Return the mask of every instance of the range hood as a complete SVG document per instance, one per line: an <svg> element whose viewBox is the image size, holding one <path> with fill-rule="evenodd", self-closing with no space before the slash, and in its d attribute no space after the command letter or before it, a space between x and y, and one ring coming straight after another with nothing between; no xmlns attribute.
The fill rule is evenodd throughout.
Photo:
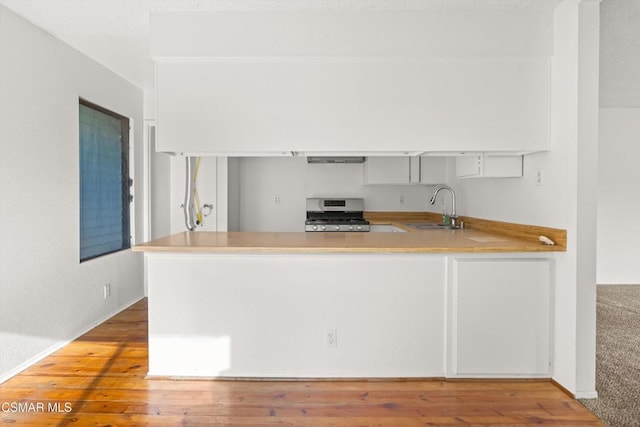
<svg viewBox="0 0 640 427"><path fill-rule="evenodd" d="M357 156L307 156L307 163L312 164L360 164L365 162L365 157Z"/></svg>

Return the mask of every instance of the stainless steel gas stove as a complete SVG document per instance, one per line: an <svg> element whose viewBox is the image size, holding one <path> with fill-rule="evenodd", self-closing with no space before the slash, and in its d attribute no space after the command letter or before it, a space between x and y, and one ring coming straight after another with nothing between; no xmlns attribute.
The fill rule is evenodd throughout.
<svg viewBox="0 0 640 427"><path fill-rule="evenodd" d="M363 217L364 207L363 199L357 198L308 198L306 201L307 208L305 226L305 231L310 232L366 232L370 231L369 222Z"/></svg>

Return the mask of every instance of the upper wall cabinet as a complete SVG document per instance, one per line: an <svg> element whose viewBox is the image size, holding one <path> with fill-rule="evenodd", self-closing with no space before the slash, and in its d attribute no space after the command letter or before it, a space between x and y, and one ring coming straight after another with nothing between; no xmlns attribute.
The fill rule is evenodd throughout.
<svg viewBox="0 0 640 427"><path fill-rule="evenodd" d="M548 149L550 66L552 38L551 11L543 9L431 10L391 11L271 11L163 14L151 16L151 51L156 63L158 147L160 151L209 154L247 155L301 152L392 152L417 154L430 151L487 151L528 152Z"/></svg>
<svg viewBox="0 0 640 427"><path fill-rule="evenodd" d="M493 156L489 154L481 153L472 155L462 155L456 157L456 176L459 178L498 178L523 177L523 156L507 156L503 155Z"/></svg>
<svg viewBox="0 0 640 427"><path fill-rule="evenodd" d="M397 156L391 157L384 156L380 157L368 157L364 165L364 183L368 185L377 184L389 185L390 184L428 184L432 185L445 183L447 179L446 157L421 157Z"/></svg>
<svg viewBox="0 0 640 427"><path fill-rule="evenodd" d="M416 184L420 182L420 157L399 157L368 157L364 165L364 184Z"/></svg>

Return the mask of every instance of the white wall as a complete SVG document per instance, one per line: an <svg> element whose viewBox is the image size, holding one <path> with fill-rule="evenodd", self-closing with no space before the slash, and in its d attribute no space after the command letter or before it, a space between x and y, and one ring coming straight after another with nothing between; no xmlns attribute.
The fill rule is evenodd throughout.
<svg viewBox="0 0 640 427"><path fill-rule="evenodd" d="M638 219L640 212L640 194L636 184L640 178L636 158L640 151L637 144L640 139L640 36L640 0L607 0L601 4L602 29L600 39L601 43L600 70L600 137L598 154L599 158L597 278L598 284L640 284L640 268L637 261L640 254L640 245L635 237L638 233Z"/></svg>
<svg viewBox="0 0 640 427"><path fill-rule="evenodd" d="M598 219L597 280L598 284L640 284L640 246L637 239L640 234L640 189L637 185L640 181L640 169L637 164L640 154L640 108L600 108L600 121L598 203Z"/></svg>
<svg viewBox="0 0 640 427"><path fill-rule="evenodd" d="M600 40L601 44L600 57L600 106L610 108L640 108L640 0L606 0L601 3L601 29Z"/></svg>
<svg viewBox="0 0 640 427"><path fill-rule="evenodd" d="M597 105L598 3L593 1L581 2L565 0L556 9L552 117L552 146L549 152L524 156L523 178L503 179L459 180L452 177L450 183L460 197L460 214L499 220L562 228L568 231L568 252L556 255L554 298L555 314L553 376L565 387L583 397L594 396L595 384L595 286L597 154ZM535 178L537 170L543 170L544 184L536 187Z"/></svg>
<svg viewBox="0 0 640 427"><path fill-rule="evenodd" d="M363 185L363 164L306 164L306 158L278 157L239 159L240 223L240 231L304 231L304 222L306 215L305 199L311 197L363 197L366 211L442 211L442 205L438 203L434 207L428 203L434 187L423 185ZM274 203L275 196L279 196L279 204ZM400 203L400 195L404 195L404 203Z"/></svg>
<svg viewBox="0 0 640 427"><path fill-rule="evenodd" d="M148 175L148 180L146 188L149 199L145 205L146 210L145 215L146 223L144 240L151 240L165 236L170 234L170 192L166 190L170 187L170 157L162 153L156 152L155 147L155 142L156 128L154 122L145 120L145 142L147 145L145 152L146 157L145 162L146 169L145 174L145 179Z"/></svg>
<svg viewBox="0 0 640 427"><path fill-rule="evenodd" d="M241 226L240 223L240 198L241 200L240 191L240 158L228 158L228 173L227 178L228 186L227 190L228 196L228 209L227 216L228 220L227 227L227 231L240 231Z"/></svg>
<svg viewBox="0 0 640 427"><path fill-rule="evenodd" d="M0 328L0 382L88 328L143 296L142 255L124 251L79 264L79 209L78 98L81 97L131 118L133 126L132 153L136 198L143 196L142 177L142 91L40 29L0 5ZM134 206L135 234L142 237L142 203ZM111 284L112 296L103 300L103 286L106 282Z"/></svg>
<svg viewBox="0 0 640 427"><path fill-rule="evenodd" d="M214 206L214 211L208 216L203 218L203 225L197 227L197 231L218 231L218 227L217 221L219 216L224 214L216 209L226 209L226 202L218 203L217 196L218 191L217 186L218 181L217 177L218 161L217 157L201 157L199 169L197 176L197 189L201 206L205 204L210 204ZM164 153L157 153L161 156L168 156L170 160L170 188L156 188L157 192L170 191L170 234L186 231L184 212L182 206L184 202L186 181L186 156L170 156ZM219 231L225 231L223 227Z"/></svg>
<svg viewBox="0 0 640 427"><path fill-rule="evenodd" d="M139 35L78 35L62 33L59 37L65 42L140 88L152 89L154 85L154 69L153 62L149 56L149 40L147 36Z"/></svg>

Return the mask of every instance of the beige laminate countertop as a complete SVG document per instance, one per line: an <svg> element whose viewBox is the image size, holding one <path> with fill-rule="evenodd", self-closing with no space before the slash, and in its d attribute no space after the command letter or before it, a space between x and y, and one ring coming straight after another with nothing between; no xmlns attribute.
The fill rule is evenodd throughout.
<svg viewBox="0 0 640 427"><path fill-rule="evenodd" d="M519 252L550 252L565 251L563 247L545 245L536 240L471 229L460 230L433 230L401 232L373 232L369 233L325 232L184 232L135 246L133 252L173 253L448 253L459 252L476 253ZM403 223L393 221L396 226Z"/></svg>

